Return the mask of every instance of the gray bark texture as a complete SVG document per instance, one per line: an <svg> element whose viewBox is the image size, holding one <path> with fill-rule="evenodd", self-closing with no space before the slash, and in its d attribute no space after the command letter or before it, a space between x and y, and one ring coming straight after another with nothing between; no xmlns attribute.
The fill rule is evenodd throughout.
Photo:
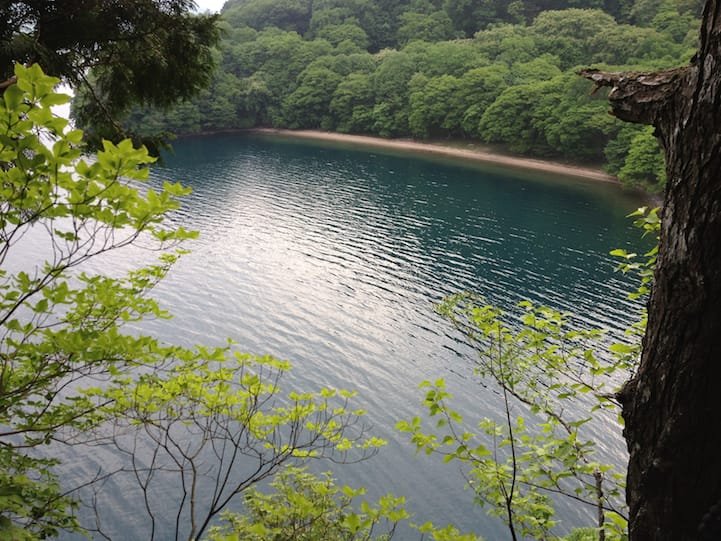
<svg viewBox="0 0 721 541"><path fill-rule="evenodd" d="M639 369L620 394L630 459L627 483L627 499L630 509L629 533L631 541L660 540L721 540L721 0L708 0L704 8L698 53L689 66L651 74L631 73L617 74L586 70L581 73L599 86L612 86L609 96L613 114L626 121L653 125L665 151L668 179L663 208L660 247L653 291L649 303L649 317Z"/></svg>

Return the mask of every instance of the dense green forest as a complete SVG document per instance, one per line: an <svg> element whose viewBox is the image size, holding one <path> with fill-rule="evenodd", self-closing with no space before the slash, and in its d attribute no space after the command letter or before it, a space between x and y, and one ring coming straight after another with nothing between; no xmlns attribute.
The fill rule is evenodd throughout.
<svg viewBox="0 0 721 541"><path fill-rule="evenodd" d="M607 95L592 92L592 84L575 74L582 65L612 70L652 70L688 63L696 45L701 3L695 0L298 0L228 0L223 9L224 37L217 52L219 68L209 89L170 110L135 109L126 122L140 133L172 132L180 135L223 129L262 127L322 130L393 137L469 139L498 144L515 153L586 163L605 163L606 169L628 185L658 191L664 183L664 165L652 128L622 123L608 114Z"/></svg>

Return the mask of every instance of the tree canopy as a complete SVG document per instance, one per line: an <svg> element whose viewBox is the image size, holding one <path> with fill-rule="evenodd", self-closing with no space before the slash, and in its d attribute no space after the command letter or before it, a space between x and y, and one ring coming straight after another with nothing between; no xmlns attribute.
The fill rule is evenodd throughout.
<svg viewBox="0 0 721 541"><path fill-rule="evenodd" d="M696 44L697 2L666 1L649 4L643 0L632 2L452 2L360 0L340 3L332 1L273 3L273 10L260 9L262 0L228 1L222 13L226 35L219 45L219 71L214 77L211 91L168 111L146 108L134 110L127 124L139 132L163 129L180 134L235 128L264 127L316 129L390 137L457 138L501 145L523 154L601 164L630 186L659 191L665 178L658 167L660 152L653 139L628 137L626 128L607 114L603 91L592 95L592 86L574 76L580 65L641 69L675 66L689 60ZM637 17L642 5L654 16Z"/></svg>
<svg viewBox="0 0 721 541"><path fill-rule="evenodd" d="M121 1L91 0L68 2L41 0L3 2L0 8L0 19L5 21L0 32L0 81L11 82L15 61L27 65L38 62L49 75L57 76L72 86L85 88L87 99L75 107L76 114L92 125L99 135L118 137L115 120L134 103L165 107L182 99L188 99L210 83L215 59L211 51L218 41L217 15L198 15L191 12L195 5L192 0L125 0Z"/></svg>

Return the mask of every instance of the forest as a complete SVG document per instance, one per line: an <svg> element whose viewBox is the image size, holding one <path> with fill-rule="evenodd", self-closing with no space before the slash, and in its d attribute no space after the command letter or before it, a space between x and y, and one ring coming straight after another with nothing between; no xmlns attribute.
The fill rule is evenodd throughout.
<svg viewBox="0 0 721 541"><path fill-rule="evenodd" d="M222 11L223 38L215 52L218 66L209 89L169 109L134 108L125 123L138 134L169 133L183 135L220 130L259 127L321 130L386 137L465 140L494 144L503 151L558 160L602 166L628 186L659 193L665 183L664 162L652 128L623 123L608 114L606 91L593 92L593 84L577 76L578 69L591 66L608 71L653 71L687 63L695 51L701 4L698 0L571 0L503 2L496 0L228 0Z"/></svg>

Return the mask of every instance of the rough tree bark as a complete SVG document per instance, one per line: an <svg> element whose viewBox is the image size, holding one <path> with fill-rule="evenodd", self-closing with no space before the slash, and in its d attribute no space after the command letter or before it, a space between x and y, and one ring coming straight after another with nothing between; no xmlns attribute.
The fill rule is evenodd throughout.
<svg viewBox="0 0 721 541"><path fill-rule="evenodd" d="M668 179L663 210L659 255L640 365L636 375L628 382L620 394L626 426L624 433L630 453L626 498L630 508L630 540L721 540L721 0L707 0L703 13L699 50L689 66L652 74L617 74L586 70L582 74L600 86L612 86L609 97L614 115L627 121L654 125L665 150Z"/></svg>

